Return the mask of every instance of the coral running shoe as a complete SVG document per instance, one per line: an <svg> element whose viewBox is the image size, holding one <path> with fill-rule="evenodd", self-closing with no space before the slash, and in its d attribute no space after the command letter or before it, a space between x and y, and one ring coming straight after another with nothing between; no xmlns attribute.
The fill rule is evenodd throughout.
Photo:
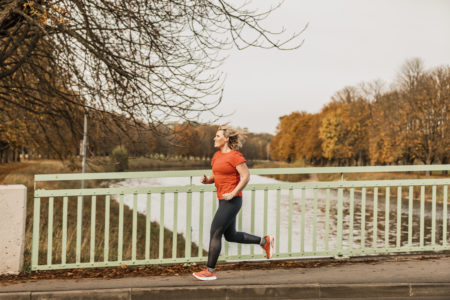
<svg viewBox="0 0 450 300"><path fill-rule="evenodd" d="M211 272L207 269L209 268L205 268L205 269L199 272L197 272L193 273L193 276L198 279L201 280L205 281L208 280L216 280L215 272Z"/></svg>
<svg viewBox="0 0 450 300"><path fill-rule="evenodd" d="M269 259L272 257L274 250L274 238L272 235L268 235L264 237L264 238L266 242L265 242L264 246L261 246L266 253L266 258Z"/></svg>

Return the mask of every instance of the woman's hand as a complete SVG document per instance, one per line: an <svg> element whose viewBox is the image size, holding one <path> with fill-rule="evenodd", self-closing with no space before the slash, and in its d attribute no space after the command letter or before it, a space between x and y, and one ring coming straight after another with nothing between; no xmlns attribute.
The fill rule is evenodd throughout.
<svg viewBox="0 0 450 300"><path fill-rule="evenodd" d="M235 196L235 194L233 193L225 193L222 195L224 198L224 200L230 200L234 198Z"/></svg>
<svg viewBox="0 0 450 300"><path fill-rule="evenodd" d="M204 173L200 179L200 182L203 184L209 184L214 183L214 175L209 176L209 177L206 175Z"/></svg>

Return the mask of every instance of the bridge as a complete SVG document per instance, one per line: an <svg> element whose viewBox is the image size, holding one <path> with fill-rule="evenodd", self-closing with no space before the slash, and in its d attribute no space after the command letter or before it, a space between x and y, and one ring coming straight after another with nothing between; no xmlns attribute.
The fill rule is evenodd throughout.
<svg viewBox="0 0 450 300"><path fill-rule="evenodd" d="M412 166L251 169L252 178L244 193L244 204L238 216L238 229L257 235L274 234L276 238L275 261L328 261L328 267L312 274L301 268L286 270L278 268L263 271L247 270L245 274L232 270L224 272L223 278L210 287L225 288L224 295L232 295L238 291L224 286L237 285L239 295L256 295L263 290L261 295L288 298L301 290L313 298L324 298L333 291L353 293L354 297L367 297L367 291L378 291L368 295L383 295L382 289L391 291L385 297L407 297L422 295L441 297L450 295L449 251L448 191L449 177L414 178L406 174L421 172L449 172L450 165L416 165ZM188 268L206 262L210 223L217 206L214 185L197 185L198 177L211 170L175 171L36 175L33 210L32 248L30 270L35 271L94 268L184 264ZM261 250L251 245L238 245L225 242L220 258L221 266L245 262L259 265L267 263ZM125 279L114 286L126 288L129 298L132 288L139 290L143 282L164 295L166 289L199 288L198 284L181 277L169 279L166 286L156 279L140 280L141 284L133 284ZM277 180L261 176L288 176L295 174L334 174L336 180L291 182ZM366 174L377 174L387 177L381 180L358 180ZM45 288L28 285L23 291L44 292ZM90 290L91 284L86 280L81 289ZM3 292L18 292L12 288L0 290L0 300ZM97 282L98 286L108 290L108 285ZM387 274L397 274L399 278L391 277ZM82 180L87 188L80 188ZM118 222L112 222L114 216L118 218ZM338 276L331 281L331 274ZM424 255L431 259L423 260Z"/></svg>

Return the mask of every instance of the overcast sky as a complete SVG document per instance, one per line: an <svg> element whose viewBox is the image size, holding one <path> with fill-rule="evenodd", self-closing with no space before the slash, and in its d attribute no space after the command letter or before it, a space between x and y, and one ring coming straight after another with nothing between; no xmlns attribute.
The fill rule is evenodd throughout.
<svg viewBox="0 0 450 300"><path fill-rule="evenodd" d="M335 92L344 87L378 79L392 84L401 65L409 58L419 57L423 59L427 68L446 64L450 66L450 0L286 0L283 6L271 16L267 23L270 29L278 29L284 25L288 30L297 31L309 22L307 30L302 36L305 44L299 49L292 51L249 49L242 51L232 51L228 59L221 69L226 75L223 102L217 112L233 115L221 121L228 121L234 126L246 127L252 132L260 132L275 133L279 117L295 111L319 112ZM262 0L253 0L257 3Z"/></svg>

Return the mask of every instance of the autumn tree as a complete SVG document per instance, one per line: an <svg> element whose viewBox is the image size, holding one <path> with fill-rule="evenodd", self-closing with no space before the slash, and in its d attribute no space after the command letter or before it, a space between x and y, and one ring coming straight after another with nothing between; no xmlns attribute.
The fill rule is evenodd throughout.
<svg viewBox="0 0 450 300"><path fill-rule="evenodd" d="M450 95L450 67L444 67L438 68L432 71L426 71L421 60L416 58L409 60L402 66L398 80L400 84L399 88L401 92L401 101L404 103L406 112L406 138L405 142L412 159L417 159L428 165L436 161L443 161L449 148L449 131L448 127Z"/></svg>
<svg viewBox="0 0 450 300"><path fill-rule="evenodd" d="M3 152L8 153L17 159L19 154L30 154L41 155L42 157L63 159L69 156L76 155L78 152L81 135L75 128L77 122L81 122L83 115L77 106L62 102L57 99L52 99L53 104L51 108L35 106L34 108L37 112L44 111L48 113L44 118L44 114L34 113L27 110L9 106L4 102L0 102L0 117L2 121L0 124L0 138L5 144ZM34 104L28 103L30 107Z"/></svg>
<svg viewBox="0 0 450 300"><path fill-rule="evenodd" d="M274 159L289 161L301 158L310 163L323 163L323 157L329 164L348 165L386 164L443 163L449 162L450 144L449 114L450 96L450 67L442 66L426 71L420 59L407 60L402 67L396 82L389 89L385 89L385 84L378 80L344 88L336 92L329 103L317 114L311 114L295 112L280 118L278 131L271 144Z"/></svg>
<svg viewBox="0 0 450 300"><path fill-rule="evenodd" d="M119 146L125 146L130 156L144 156L155 151L157 146L157 137L154 130L150 130L146 124L137 124L118 114L95 113L91 112L89 115L88 129L89 141L88 148L91 155L110 155L113 149Z"/></svg>
<svg viewBox="0 0 450 300"><path fill-rule="evenodd" d="M323 159L322 150L322 141L319 136L319 127L320 129L322 114L305 114L303 118L303 127L298 132L298 137L295 143L295 148L299 156L307 163L314 164L321 163Z"/></svg>
<svg viewBox="0 0 450 300"><path fill-rule="evenodd" d="M406 116L407 112L404 107L404 104L400 101L400 97L398 91L391 91L384 94L371 104L372 108L371 123L369 130L369 150L370 162L372 165L377 164L387 164L412 163L408 157L408 152L406 142Z"/></svg>
<svg viewBox="0 0 450 300"><path fill-rule="evenodd" d="M252 159L252 160L256 159L263 160L267 159L268 155L267 150L269 144L273 137L271 134L259 133L253 133L249 132L245 141L241 149L240 150L244 155L247 159Z"/></svg>
<svg viewBox="0 0 450 300"><path fill-rule="evenodd" d="M300 133L297 129L298 121L306 113L302 112L294 112L290 114L283 116L279 118L279 124L277 127L277 133L270 144L270 148L271 158L275 160L282 160L292 162L296 160L297 156L295 149L295 142Z"/></svg>
<svg viewBox="0 0 450 300"><path fill-rule="evenodd" d="M324 107L322 111L322 123L319 131L319 135L322 142L323 156L331 161L338 161L345 164L365 164L368 160L368 148L369 142L368 129L370 114L367 100L362 97L357 89L353 87L346 87L338 92L334 95L330 104Z"/></svg>
<svg viewBox="0 0 450 300"><path fill-rule="evenodd" d="M202 124L195 128L200 138L200 146L199 153L196 155L200 157L211 158L216 150L214 147L214 142L213 140L215 136L218 126L206 125L207 124Z"/></svg>
<svg viewBox="0 0 450 300"><path fill-rule="evenodd" d="M198 156L201 150L200 137L193 124L188 122L183 123L175 125L173 136L169 137L172 139L172 145L173 145L171 154L174 154L186 157L191 156Z"/></svg>
<svg viewBox="0 0 450 300"><path fill-rule="evenodd" d="M25 139L26 127L25 120L22 115L19 115L16 111L9 108L0 109L0 119L2 120L0 123L0 163L6 163L10 161L18 161L20 156L16 154L21 151L25 145Z"/></svg>

